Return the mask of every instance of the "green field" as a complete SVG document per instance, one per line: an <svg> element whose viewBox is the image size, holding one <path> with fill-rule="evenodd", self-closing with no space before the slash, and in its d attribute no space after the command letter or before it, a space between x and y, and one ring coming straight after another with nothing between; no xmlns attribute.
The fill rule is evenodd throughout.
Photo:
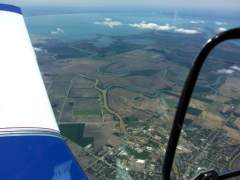
<svg viewBox="0 0 240 180"><path fill-rule="evenodd" d="M91 137L83 137L85 126L84 124L60 124L59 126L61 134L77 144L84 147L88 145L88 144L92 144L94 141L95 140Z"/></svg>

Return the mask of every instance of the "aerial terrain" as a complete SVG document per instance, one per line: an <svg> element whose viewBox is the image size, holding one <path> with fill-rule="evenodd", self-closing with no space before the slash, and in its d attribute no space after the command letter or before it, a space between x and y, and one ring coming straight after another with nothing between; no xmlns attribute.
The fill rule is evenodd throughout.
<svg viewBox="0 0 240 180"><path fill-rule="evenodd" d="M89 179L161 179L163 159L172 123L183 85L194 59L207 40L214 35L227 29L240 26L239 18L221 15L209 18L208 14L200 15L185 14L174 11L166 12L97 12L51 13L27 14L25 19L28 27L44 81L60 130ZM203 171L214 169L221 173L233 169L240 168L240 79L240 41L229 41L218 46L210 55L202 70L192 97L178 147L172 171L173 179L191 179Z"/></svg>

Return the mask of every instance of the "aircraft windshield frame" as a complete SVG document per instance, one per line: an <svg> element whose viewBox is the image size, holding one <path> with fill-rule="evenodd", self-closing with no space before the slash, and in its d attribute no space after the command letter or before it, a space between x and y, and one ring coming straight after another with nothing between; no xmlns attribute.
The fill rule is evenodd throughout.
<svg viewBox="0 0 240 180"><path fill-rule="evenodd" d="M166 152L162 171L164 180L170 180L170 175L175 154L178 142L184 122L184 120L194 88L201 69L205 61L209 54L216 46L224 41L229 40L236 39L240 39L240 28L236 28L224 32L217 35L211 39L208 40L205 46L204 46L194 62L188 76L186 80L180 97L171 131ZM240 170L236 171L230 172L219 176L213 171L206 172L197 177L201 178L200 179L208 177L213 177L219 179L224 179L232 177L239 176L240 174Z"/></svg>

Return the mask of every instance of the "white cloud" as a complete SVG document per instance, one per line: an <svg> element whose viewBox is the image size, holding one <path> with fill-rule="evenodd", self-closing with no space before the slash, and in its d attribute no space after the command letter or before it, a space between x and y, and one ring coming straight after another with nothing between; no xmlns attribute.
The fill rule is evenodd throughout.
<svg viewBox="0 0 240 180"><path fill-rule="evenodd" d="M151 22L150 22L143 21L139 23L127 24L131 27L140 29L145 30L165 31L174 31L178 33L189 34L196 34L201 33L200 31L192 29L178 28L175 26L168 24L162 25ZM115 26L119 26L123 25L123 23L119 21L114 21L110 18L105 18L104 21L100 22L99 21L95 22L94 23L94 24L99 25L108 26L106 27L114 28ZM198 23L203 23L206 21L200 20L199 19Z"/></svg>
<svg viewBox="0 0 240 180"><path fill-rule="evenodd" d="M169 24L161 25L154 23L142 21L141 23L129 24L130 27L132 27L140 29L145 29L159 31L174 31L178 33L191 34L196 34L200 33L200 31L192 29L177 28L176 26L173 26Z"/></svg>
<svg viewBox="0 0 240 180"><path fill-rule="evenodd" d="M235 71L231 69L221 69L217 71L217 73L222 74L233 74Z"/></svg>
<svg viewBox="0 0 240 180"><path fill-rule="evenodd" d="M37 53L47 53L49 52L45 49L43 49L39 47L33 47L34 51Z"/></svg>
<svg viewBox="0 0 240 180"><path fill-rule="evenodd" d="M114 28L115 26L119 26L123 25L123 23L119 21L114 21L110 18L105 18L104 21L100 22L94 22L94 24L99 25L108 26L106 27Z"/></svg>
<svg viewBox="0 0 240 180"><path fill-rule="evenodd" d="M190 23L195 24L204 24L206 22L203 20L193 20L191 21L190 22Z"/></svg>
<svg viewBox="0 0 240 180"><path fill-rule="evenodd" d="M192 29L176 28L175 31L176 32L186 34L197 34L202 33L200 31Z"/></svg>
<svg viewBox="0 0 240 180"><path fill-rule="evenodd" d="M225 22L216 21L215 24L220 26L223 25L227 25L229 23Z"/></svg>
<svg viewBox="0 0 240 180"><path fill-rule="evenodd" d="M233 66L230 67L230 68L237 71L240 71L240 67L239 67L235 65Z"/></svg>
<svg viewBox="0 0 240 180"><path fill-rule="evenodd" d="M36 47L34 47L35 52L42 52L43 51L42 48Z"/></svg>
<svg viewBox="0 0 240 180"><path fill-rule="evenodd" d="M170 24L161 25L154 23L148 23L144 21L140 22L142 23L129 24L130 28L131 27L142 29L146 29L160 31L167 31L175 29L177 27L173 26L169 25Z"/></svg>
<svg viewBox="0 0 240 180"><path fill-rule="evenodd" d="M221 69L216 72L219 74L228 74L229 75L235 73L236 71L240 72L240 67L239 67L235 65L231 66L227 69Z"/></svg>
<svg viewBox="0 0 240 180"><path fill-rule="evenodd" d="M64 30L60 28L56 28L56 30L52 31L51 32L52 36L53 35L63 34L64 32Z"/></svg>
<svg viewBox="0 0 240 180"><path fill-rule="evenodd" d="M223 32L227 30L227 28L223 27L219 27L217 30L217 32Z"/></svg>

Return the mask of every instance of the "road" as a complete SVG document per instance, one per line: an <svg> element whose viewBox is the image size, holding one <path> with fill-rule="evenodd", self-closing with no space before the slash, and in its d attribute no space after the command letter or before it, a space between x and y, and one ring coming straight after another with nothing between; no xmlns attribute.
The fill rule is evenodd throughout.
<svg viewBox="0 0 240 180"><path fill-rule="evenodd" d="M64 98L62 106L60 110L59 115L57 119L57 122L61 122L59 121L61 120L65 105L67 100L69 96L70 91L73 85L73 82L75 77L73 77L70 82L68 88L66 92L66 94Z"/></svg>

